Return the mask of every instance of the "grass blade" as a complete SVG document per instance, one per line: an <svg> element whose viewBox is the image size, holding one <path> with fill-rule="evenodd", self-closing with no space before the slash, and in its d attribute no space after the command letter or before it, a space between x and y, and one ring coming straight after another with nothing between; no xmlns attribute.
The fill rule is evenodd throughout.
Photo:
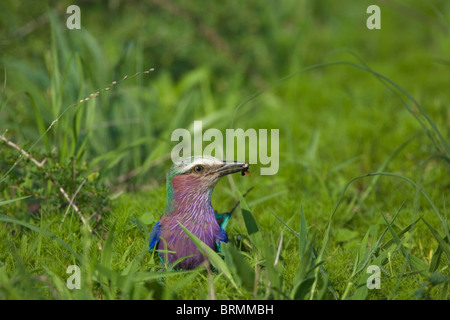
<svg viewBox="0 0 450 320"><path fill-rule="evenodd" d="M28 196L24 196L26 197L22 197L14 199L8 200L0 201L0 206L4 205L18 201L28 198L30 197Z"/></svg>
<svg viewBox="0 0 450 320"><path fill-rule="evenodd" d="M254 270L247 261L245 257L241 254L239 250L232 245L224 243L221 247L223 251L225 258L225 262L229 267L237 282L237 284L241 286L249 292L254 291L255 272Z"/></svg>
<svg viewBox="0 0 450 320"><path fill-rule="evenodd" d="M235 288L239 290L239 288L233 278L230 270L222 258L212 249L192 233L185 227L179 222L178 223L184 231L202 253L207 257L210 262L214 267L222 272L225 276L232 284Z"/></svg>
<svg viewBox="0 0 450 320"><path fill-rule="evenodd" d="M436 240L439 244L439 246L441 249L445 254L447 258L450 267L450 247L448 243L445 239L440 236L436 229L434 229L422 216L422 220L427 226L433 235Z"/></svg>

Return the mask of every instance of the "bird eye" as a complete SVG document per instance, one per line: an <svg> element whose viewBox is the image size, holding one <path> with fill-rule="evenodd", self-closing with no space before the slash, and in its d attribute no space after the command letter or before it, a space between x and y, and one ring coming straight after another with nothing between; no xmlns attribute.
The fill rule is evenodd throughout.
<svg viewBox="0 0 450 320"><path fill-rule="evenodd" d="M194 171L198 173L199 172L203 171L203 167L200 165L198 165L194 167Z"/></svg>

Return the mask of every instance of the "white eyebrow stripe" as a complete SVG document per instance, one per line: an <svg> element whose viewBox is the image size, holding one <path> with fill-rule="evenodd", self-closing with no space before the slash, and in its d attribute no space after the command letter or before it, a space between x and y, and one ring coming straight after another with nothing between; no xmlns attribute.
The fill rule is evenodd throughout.
<svg viewBox="0 0 450 320"><path fill-rule="evenodd" d="M220 160L216 158L208 156L196 156L192 157L185 158L176 163L177 167L182 167L184 171L187 171L191 169L197 165L210 166L210 167L215 166L219 166L223 165L223 161Z"/></svg>

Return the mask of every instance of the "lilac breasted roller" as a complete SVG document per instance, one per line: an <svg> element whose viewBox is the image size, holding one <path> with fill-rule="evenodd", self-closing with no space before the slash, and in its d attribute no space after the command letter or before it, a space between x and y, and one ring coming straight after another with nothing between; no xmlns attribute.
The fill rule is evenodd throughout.
<svg viewBox="0 0 450 320"><path fill-rule="evenodd" d="M183 269L194 269L206 259L178 223L180 223L212 249L219 251L221 242L228 242L228 238L224 229L230 215L216 215L211 204L211 197L214 187L221 177L237 172L248 173L249 163L234 161L222 161L216 158L208 156L194 156L180 160L172 166L166 178L166 187L167 197L165 210L161 218L152 229L149 241L149 249L168 250L169 253L160 253L161 260L167 255L169 264L173 263L178 259L190 255L194 255L183 260L177 265ZM224 219L220 226L217 220L219 217Z"/></svg>

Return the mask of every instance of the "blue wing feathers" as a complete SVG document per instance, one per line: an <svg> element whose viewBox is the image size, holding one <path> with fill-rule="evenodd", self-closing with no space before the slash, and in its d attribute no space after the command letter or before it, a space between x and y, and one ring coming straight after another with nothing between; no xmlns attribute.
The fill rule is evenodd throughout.
<svg viewBox="0 0 450 320"><path fill-rule="evenodd" d="M153 228L149 238L149 248L150 250L154 248L157 244L159 241L159 237L161 234L161 230L160 221L158 221Z"/></svg>
<svg viewBox="0 0 450 320"><path fill-rule="evenodd" d="M226 232L221 226L220 228L221 230L219 234L216 239L218 243L219 242L226 242L224 243L228 242L228 237Z"/></svg>

